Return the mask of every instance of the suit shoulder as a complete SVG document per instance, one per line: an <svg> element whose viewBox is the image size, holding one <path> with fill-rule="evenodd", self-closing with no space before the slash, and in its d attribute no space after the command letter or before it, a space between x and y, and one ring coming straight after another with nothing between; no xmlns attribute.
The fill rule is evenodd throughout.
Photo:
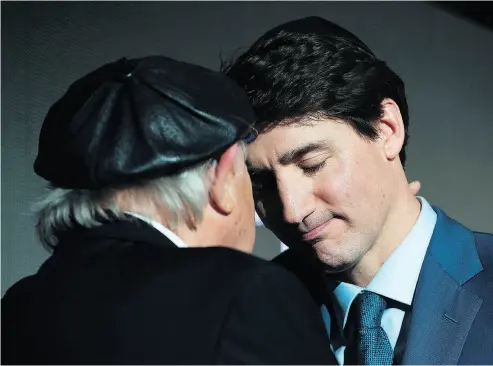
<svg viewBox="0 0 493 366"><path fill-rule="evenodd" d="M19 297L23 297L30 294L30 290L32 289L34 284L36 280L36 275L30 275L19 280L10 287L7 290L2 298L2 305L4 305L12 299Z"/></svg>
<svg viewBox="0 0 493 366"><path fill-rule="evenodd" d="M276 264L233 249L222 247L210 247L197 250L193 249L186 249L181 252L187 253L187 259L181 268L195 268L190 272L200 273L196 277L195 283L205 281L209 283L214 280L216 288L223 288L223 293L229 292L237 305L242 304L246 305L254 303L258 306L270 307L274 304L287 301L294 302L308 303L312 306L309 294L301 280L292 272Z"/></svg>
<svg viewBox="0 0 493 366"><path fill-rule="evenodd" d="M250 265L234 275L237 280L235 281L236 305L244 304L248 304L252 305L252 300L256 306L265 310L270 309L278 311L288 304L290 308L297 308L310 309L316 312L316 304L302 280L297 274L289 269L272 262L263 261L255 265Z"/></svg>
<svg viewBox="0 0 493 366"><path fill-rule="evenodd" d="M199 258L207 263L208 262L216 266L226 266L239 271L249 270L258 268L262 268L266 266L271 266L271 263L263 259L257 257L251 254L249 254L227 247L208 247L206 248L191 248L185 249L188 255L189 259L195 258Z"/></svg>
<svg viewBox="0 0 493 366"><path fill-rule="evenodd" d="M493 234L477 232L474 232L475 243L478 254L484 270L489 271L493 280Z"/></svg>
<svg viewBox="0 0 493 366"><path fill-rule="evenodd" d="M279 266L289 269L295 265L297 264L296 255L296 254L292 249L288 249L272 259L272 263L273 263Z"/></svg>
<svg viewBox="0 0 493 366"><path fill-rule="evenodd" d="M276 262L270 262L248 254L227 248L211 248L209 255L214 258L214 262L225 263L229 266L233 265L236 270L244 274L244 278L248 280L254 280L260 278L267 279L273 279L277 280L280 278L286 278L291 279L295 277L291 273Z"/></svg>
<svg viewBox="0 0 493 366"><path fill-rule="evenodd" d="M240 291L245 285L250 284L258 278L278 278L292 275L277 265L265 260L237 250L225 247L207 247L205 248L188 248L175 250L167 255L160 256L156 263L156 278L162 278L162 276L167 276L171 273L181 273L180 278L195 276L194 282L207 282L214 281L217 286L222 286L234 288Z"/></svg>
<svg viewBox="0 0 493 366"><path fill-rule="evenodd" d="M236 288L236 292L260 291L277 287L289 286L305 288L297 277L287 269L277 263L274 263L234 249L223 247L207 247L209 248L189 249L185 249L189 264L200 260L200 264L221 277L220 282L230 283Z"/></svg>
<svg viewBox="0 0 493 366"><path fill-rule="evenodd" d="M476 241L480 243L480 245L489 245L491 250L493 251L493 234L489 233L481 232L474 232L474 234Z"/></svg>
<svg viewBox="0 0 493 366"><path fill-rule="evenodd" d="M493 247L493 235L485 233L481 233L473 232L474 238L474 243L477 256L481 266L481 270L468 281L464 285L468 290L482 298L483 300L487 300L492 307L493 303Z"/></svg>

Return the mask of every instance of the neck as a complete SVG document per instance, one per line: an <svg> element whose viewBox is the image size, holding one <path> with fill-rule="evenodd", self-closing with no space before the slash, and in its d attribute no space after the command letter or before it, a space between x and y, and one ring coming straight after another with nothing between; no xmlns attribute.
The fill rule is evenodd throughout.
<svg viewBox="0 0 493 366"><path fill-rule="evenodd" d="M169 213L160 206L151 201L145 201L145 205L141 204L134 196L123 190L117 197L117 205L121 211L134 213L151 220L160 224L180 238L188 247L200 246L196 238L200 237L200 233L197 233L197 228L193 225L188 225L186 222L178 225L172 225Z"/></svg>
<svg viewBox="0 0 493 366"><path fill-rule="evenodd" d="M396 200L397 204L390 209L384 224L372 247L370 249L352 269L345 273L348 282L352 283L361 287L366 287L371 281L381 267L412 229L418 219L421 209L421 203L410 191L406 183L404 188Z"/></svg>
<svg viewBox="0 0 493 366"><path fill-rule="evenodd" d="M143 212L139 210L135 209L128 212L139 215L138 217L140 217L145 220L150 220L161 225L177 237L188 247L197 247L204 246L203 243L205 242L196 239L202 237L200 233L196 233L198 228L194 225L189 225L185 223L177 225L171 225L169 220L163 218L163 215L157 214L153 215L148 212Z"/></svg>
<svg viewBox="0 0 493 366"><path fill-rule="evenodd" d="M190 247L201 247L226 246L235 248L242 243L231 240L231 223L224 223L223 219L219 217L209 205L204 209L201 221L196 223L184 221L177 225L171 225L170 214L161 206L159 206L150 201L143 205L133 199L133 196L125 195L125 191L118 196L117 204L121 211L126 211L133 212L141 215L159 223L171 231Z"/></svg>

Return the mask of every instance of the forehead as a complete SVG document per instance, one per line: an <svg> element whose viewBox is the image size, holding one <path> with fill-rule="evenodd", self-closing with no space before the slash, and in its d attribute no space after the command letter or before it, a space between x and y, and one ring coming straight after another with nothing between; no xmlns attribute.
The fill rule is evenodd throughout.
<svg viewBox="0 0 493 366"><path fill-rule="evenodd" d="M279 125L273 129L259 135L256 140L247 146L248 152L248 160L250 164L261 164L266 163L266 159L273 162L291 150L299 148L308 145L316 144L322 142L329 147L334 147L348 142L349 133L347 124L337 120L329 119L306 119L296 123L285 125Z"/></svg>

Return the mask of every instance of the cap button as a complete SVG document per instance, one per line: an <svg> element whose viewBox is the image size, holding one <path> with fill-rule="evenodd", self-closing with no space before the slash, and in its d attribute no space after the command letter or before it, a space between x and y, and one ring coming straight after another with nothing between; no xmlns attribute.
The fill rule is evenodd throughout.
<svg viewBox="0 0 493 366"><path fill-rule="evenodd" d="M119 82L124 82L128 79L132 77L132 75L137 63L135 61L129 60L126 58L122 58L115 63L115 68L114 79Z"/></svg>

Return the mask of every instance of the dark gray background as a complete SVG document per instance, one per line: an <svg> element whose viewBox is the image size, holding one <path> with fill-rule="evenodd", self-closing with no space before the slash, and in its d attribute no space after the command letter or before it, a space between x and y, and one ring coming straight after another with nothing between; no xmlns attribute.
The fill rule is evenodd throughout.
<svg viewBox="0 0 493 366"><path fill-rule="evenodd" d="M72 81L99 65L123 56L136 57L151 54L162 54L215 69L219 66L220 55L227 56L240 47L247 47L266 30L282 22L310 15L319 15L336 22L354 32L396 71L400 74L406 83L410 105L411 135L407 170L411 179L420 179L424 185L421 194L472 229L493 232L493 123L491 115L493 100L493 32L421 2L385 2L377 3L337 2L288 2L197 2L59 2L15 3L2 3L2 217L1 254L2 294L14 281L35 272L48 253L36 242L30 210L31 203L43 192L44 182L33 174L32 165L37 149L37 139L43 118L49 107L65 90ZM270 258L279 252L279 242L265 228L259 228L255 253L263 258Z"/></svg>

